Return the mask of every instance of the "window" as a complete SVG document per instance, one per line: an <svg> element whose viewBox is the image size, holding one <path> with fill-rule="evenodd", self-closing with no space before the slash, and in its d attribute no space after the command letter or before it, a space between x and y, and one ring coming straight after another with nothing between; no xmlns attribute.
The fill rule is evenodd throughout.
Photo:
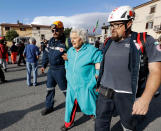
<svg viewBox="0 0 161 131"><path fill-rule="evenodd" d="M26 31L26 28L22 27L21 26L20 31Z"/></svg>
<svg viewBox="0 0 161 131"><path fill-rule="evenodd" d="M40 27L36 27L37 30L40 30Z"/></svg>
<svg viewBox="0 0 161 131"><path fill-rule="evenodd" d="M41 40L44 40L45 39L45 35L43 34L41 34Z"/></svg>
<svg viewBox="0 0 161 131"><path fill-rule="evenodd" d="M5 27L6 32L7 31L10 30L10 27Z"/></svg>
<svg viewBox="0 0 161 131"><path fill-rule="evenodd" d="M153 27L153 21L149 21L151 22L147 22L146 25L146 29L152 29Z"/></svg>
<svg viewBox="0 0 161 131"><path fill-rule="evenodd" d="M155 8L157 7L153 6L150 8L150 14L155 13Z"/></svg>

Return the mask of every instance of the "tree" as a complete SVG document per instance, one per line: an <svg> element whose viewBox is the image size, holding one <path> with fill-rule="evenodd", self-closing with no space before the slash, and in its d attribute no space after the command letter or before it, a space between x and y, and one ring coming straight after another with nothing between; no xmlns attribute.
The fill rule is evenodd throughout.
<svg viewBox="0 0 161 131"><path fill-rule="evenodd" d="M67 38L68 38L72 29L73 28L65 28L64 33Z"/></svg>
<svg viewBox="0 0 161 131"><path fill-rule="evenodd" d="M14 30L9 30L6 34L5 38L6 38L7 41L13 41L14 38L19 36L19 34Z"/></svg>

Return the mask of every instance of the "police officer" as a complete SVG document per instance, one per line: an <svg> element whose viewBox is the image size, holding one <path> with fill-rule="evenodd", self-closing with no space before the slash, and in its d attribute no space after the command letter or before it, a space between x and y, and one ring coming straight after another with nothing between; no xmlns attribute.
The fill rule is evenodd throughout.
<svg viewBox="0 0 161 131"><path fill-rule="evenodd" d="M103 60L101 64L100 73L98 80L98 86L100 84L99 89L99 93L96 108L96 116L95 131L110 131L110 125L111 119L115 112L120 116L120 120L124 131L135 131L137 126L139 124L139 118L147 114L149 107L149 105L155 93L159 87L161 82L161 51L156 47L159 47L158 43L154 39L154 38L144 33L140 33L132 32L131 29L133 21L135 14L134 10L128 6L122 6L113 10L110 14L108 20L110 24L111 34L111 39L108 40L103 50L104 55ZM147 39L141 39L142 37ZM145 57L147 59L141 59ZM144 89L142 93L141 92L142 89Z"/></svg>
<svg viewBox="0 0 161 131"><path fill-rule="evenodd" d="M50 64L47 76L47 89L46 102L46 106L44 110L42 110L41 114L44 115L46 115L52 112L53 110L54 101L55 91L55 86L58 84L59 87L64 94L65 95L66 93L67 83L65 75L66 75L64 61L62 57L62 56L66 51L65 42L64 27L62 22L60 21L55 21L51 26L51 30L53 34L53 36L48 42L48 46L45 50L42 57L42 66L41 70L43 74L45 69L46 68L48 63Z"/></svg>

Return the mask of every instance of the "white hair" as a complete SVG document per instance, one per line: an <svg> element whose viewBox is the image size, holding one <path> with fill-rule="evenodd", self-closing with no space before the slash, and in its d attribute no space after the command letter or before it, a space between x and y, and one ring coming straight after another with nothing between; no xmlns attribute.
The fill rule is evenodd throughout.
<svg viewBox="0 0 161 131"><path fill-rule="evenodd" d="M89 42L88 41L88 34L87 30L83 29L75 28L71 30L70 35L70 37L72 33L77 33L78 36L82 39L83 43Z"/></svg>
<svg viewBox="0 0 161 131"><path fill-rule="evenodd" d="M36 40L34 37L30 37L29 42L31 44L37 41Z"/></svg>

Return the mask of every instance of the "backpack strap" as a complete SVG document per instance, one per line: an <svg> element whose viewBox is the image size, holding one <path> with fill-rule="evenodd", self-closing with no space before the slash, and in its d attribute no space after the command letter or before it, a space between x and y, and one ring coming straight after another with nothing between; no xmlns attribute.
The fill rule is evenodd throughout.
<svg viewBox="0 0 161 131"><path fill-rule="evenodd" d="M104 47L105 47L109 39L112 39L109 37L105 39L104 43Z"/></svg>
<svg viewBox="0 0 161 131"><path fill-rule="evenodd" d="M146 32L142 32L144 33L138 33L137 36L137 43L139 44L142 54L144 54L145 47L146 39Z"/></svg>

